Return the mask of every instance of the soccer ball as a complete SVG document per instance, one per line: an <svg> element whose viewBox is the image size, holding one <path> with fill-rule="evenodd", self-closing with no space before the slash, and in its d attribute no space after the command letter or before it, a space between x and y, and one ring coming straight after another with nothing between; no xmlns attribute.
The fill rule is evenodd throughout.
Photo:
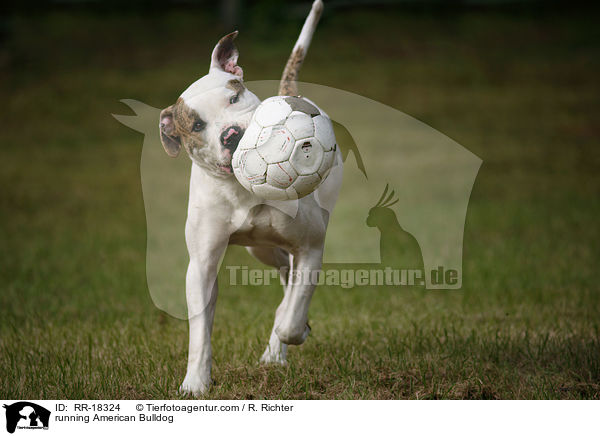
<svg viewBox="0 0 600 436"><path fill-rule="evenodd" d="M333 165L337 147L332 125L328 116L313 103L303 97L277 96L266 99L260 104L254 113L249 125L239 143L233 155L232 164L235 176L244 187L262 199L275 200L297 199L312 193L327 176Z"/></svg>

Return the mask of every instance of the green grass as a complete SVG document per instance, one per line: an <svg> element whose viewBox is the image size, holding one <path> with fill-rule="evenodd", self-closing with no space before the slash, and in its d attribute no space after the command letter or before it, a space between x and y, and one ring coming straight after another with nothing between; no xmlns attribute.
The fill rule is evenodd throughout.
<svg viewBox="0 0 600 436"><path fill-rule="evenodd" d="M509 15L483 12L430 16L389 11L363 13L340 10L323 21L302 73L302 80L338 87L381 101L420 119L466 146L484 160L473 191L465 229L463 290L455 291L319 287L310 310L312 334L302 347L291 347L288 367L258 366L281 295L279 287L221 287L213 337L215 385L207 398L600 398L599 289L596 275L599 258L600 156L598 145L600 35L589 14ZM3 49L0 91L4 105L0 155L0 398L178 398L176 390L186 371L187 324L158 311L150 300L145 277L146 231L139 172L142 136L113 121L110 113L124 113L120 98L135 98L160 108L172 103L180 92L207 69L208 53L222 32L211 27L211 18L192 13L145 18L56 14L10 20L11 33ZM239 46L247 80L277 79L295 36L298 21L278 26L279 38L267 40L255 18L240 35ZM228 253L226 262L259 266L235 246Z"/></svg>

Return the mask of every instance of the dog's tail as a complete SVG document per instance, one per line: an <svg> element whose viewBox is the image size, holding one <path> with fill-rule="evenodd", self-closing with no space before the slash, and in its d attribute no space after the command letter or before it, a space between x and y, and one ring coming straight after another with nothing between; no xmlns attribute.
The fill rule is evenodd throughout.
<svg viewBox="0 0 600 436"><path fill-rule="evenodd" d="M323 4L321 0L314 0L311 10L304 24L299 37L292 51L285 68L280 82L279 95L294 96L298 96L297 81L298 74L305 57L323 9Z"/></svg>

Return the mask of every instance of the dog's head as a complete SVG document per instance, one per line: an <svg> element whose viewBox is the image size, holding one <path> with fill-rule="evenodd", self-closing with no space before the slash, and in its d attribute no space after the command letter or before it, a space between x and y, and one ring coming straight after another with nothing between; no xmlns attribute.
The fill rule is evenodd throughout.
<svg viewBox="0 0 600 436"><path fill-rule="evenodd" d="M243 85L243 70L237 63L239 54L233 42L237 35L237 31L223 37L213 49L209 73L192 84L180 97L177 102L162 111L160 117L160 128L162 145L169 156L176 157L183 146L193 161L215 175L228 176L232 175L231 162L232 156L260 100Z"/></svg>

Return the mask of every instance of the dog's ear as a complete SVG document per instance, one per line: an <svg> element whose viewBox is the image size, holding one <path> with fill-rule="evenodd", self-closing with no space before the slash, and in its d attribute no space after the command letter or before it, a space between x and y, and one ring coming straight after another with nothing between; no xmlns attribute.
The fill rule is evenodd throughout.
<svg viewBox="0 0 600 436"><path fill-rule="evenodd" d="M170 106L162 111L161 110L160 119L160 135L162 144L167 154L171 157L177 157L181 147L180 137L176 133L172 110L173 106Z"/></svg>
<svg viewBox="0 0 600 436"><path fill-rule="evenodd" d="M221 38L215 47L212 53L210 69L216 68L220 70L225 71L240 77L243 77L243 69L237 64L239 53L233 42L233 40L238 36L238 31L235 31Z"/></svg>

